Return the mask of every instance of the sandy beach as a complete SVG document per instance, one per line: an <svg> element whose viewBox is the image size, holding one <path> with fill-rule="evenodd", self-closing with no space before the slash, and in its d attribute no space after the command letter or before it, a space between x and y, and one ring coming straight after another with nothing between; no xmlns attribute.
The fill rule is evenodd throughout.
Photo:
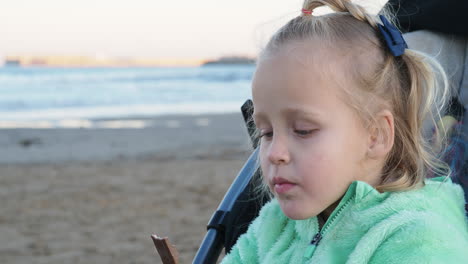
<svg viewBox="0 0 468 264"><path fill-rule="evenodd" d="M165 116L143 119L151 125L141 128L123 128L115 129L110 126L100 128L0 129L0 201L0 263L161 263L150 238L153 233L163 236L168 236L179 251L181 263L190 263L206 231L206 224L249 154L250 144L240 112L235 114L184 116ZM111 124L117 120L103 120Z"/></svg>

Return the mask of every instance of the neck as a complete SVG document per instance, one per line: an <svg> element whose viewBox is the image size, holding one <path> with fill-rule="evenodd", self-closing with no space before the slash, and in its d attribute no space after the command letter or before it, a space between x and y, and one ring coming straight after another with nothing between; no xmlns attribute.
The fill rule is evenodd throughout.
<svg viewBox="0 0 468 264"><path fill-rule="evenodd" d="M373 169L374 173L373 174L369 173L367 174L368 176L364 178L357 180L365 182L374 187L379 185L380 183L381 185L381 174L383 166L383 162L379 162L378 166L377 164L377 169L375 168ZM323 211L318 215L323 219L323 224L326 222L332 213L336 208L340 202L342 198L341 196L340 198ZM320 226L320 221L319 224Z"/></svg>
<svg viewBox="0 0 468 264"><path fill-rule="evenodd" d="M323 224L327 221L331 214L336 208L341 200L341 198L339 199L323 211L319 214L320 216L323 220Z"/></svg>

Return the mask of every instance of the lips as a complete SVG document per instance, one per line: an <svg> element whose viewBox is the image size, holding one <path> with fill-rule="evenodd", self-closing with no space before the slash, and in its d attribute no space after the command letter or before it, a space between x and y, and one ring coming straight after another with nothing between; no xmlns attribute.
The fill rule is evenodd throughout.
<svg viewBox="0 0 468 264"><path fill-rule="evenodd" d="M296 184L285 179L280 177L274 177L273 180L274 191L278 194L282 194L286 193L296 186L298 184Z"/></svg>

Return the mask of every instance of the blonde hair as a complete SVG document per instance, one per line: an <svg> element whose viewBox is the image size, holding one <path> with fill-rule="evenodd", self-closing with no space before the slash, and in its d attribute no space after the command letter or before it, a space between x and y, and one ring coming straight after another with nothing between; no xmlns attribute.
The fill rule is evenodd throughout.
<svg viewBox="0 0 468 264"><path fill-rule="evenodd" d="M354 81L360 89L346 90L350 106L355 109L366 125L372 124L374 115L384 108L391 110L394 117L394 144L386 160L382 173L381 184L375 188L381 192L409 190L424 185L424 180L428 172L451 174L448 166L438 158L440 152L444 147L444 133L440 132L436 125L442 114L450 97L446 75L438 62L426 55L407 48L402 56L396 57L390 53L378 29L378 18L366 12L364 8L347 0L304 0L303 9L312 11L318 7L326 5L336 12L327 15L314 16L306 12L290 21L275 33L260 56L259 60L285 45L296 41L319 40L326 49L334 49L334 51L346 51L344 60L350 79ZM424 120L430 120L435 130L433 138L424 137L423 124ZM384 10L383 14L390 20L388 13Z"/></svg>

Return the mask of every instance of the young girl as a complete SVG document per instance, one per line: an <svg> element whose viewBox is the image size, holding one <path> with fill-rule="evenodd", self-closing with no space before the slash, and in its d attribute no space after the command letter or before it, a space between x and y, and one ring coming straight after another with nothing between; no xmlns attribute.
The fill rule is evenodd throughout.
<svg viewBox="0 0 468 264"><path fill-rule="evenodd" d="M449 177L449 172L441 161L437 160L438 140L427 141L423 134L423 120L437 121L448 97L447 85L438 85L435 74L440 68L437 63L415 51L407 49L399 31L384 18L371 16L361 7L346 0L305 0L301 16L291 20L274 35L260 56L252 87L255 123L260 133L260 163L264 182L274 196L273 200L263 207L258 218L251 224L246 234L242 235L222 263L468 263L468 234L464 206L463 190L446 177L425 179L425 175L444 172ZM325 4L337 12L328 15L313 16L314 9Z"/></svg>

